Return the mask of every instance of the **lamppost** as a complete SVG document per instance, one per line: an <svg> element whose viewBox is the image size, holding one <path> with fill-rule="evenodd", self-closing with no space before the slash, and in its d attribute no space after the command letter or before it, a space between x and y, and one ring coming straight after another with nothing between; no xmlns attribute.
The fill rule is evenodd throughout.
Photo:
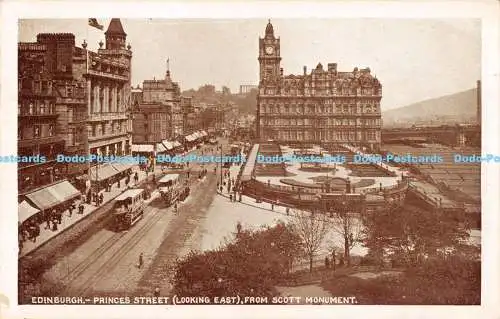
<svg viewBox="0 0 500 319"><path fill-rule="evenodd" d="M222 187L223 183L223 178L222 173L223 175L222 157L222 143L220 146L220 184Z"/></svg>

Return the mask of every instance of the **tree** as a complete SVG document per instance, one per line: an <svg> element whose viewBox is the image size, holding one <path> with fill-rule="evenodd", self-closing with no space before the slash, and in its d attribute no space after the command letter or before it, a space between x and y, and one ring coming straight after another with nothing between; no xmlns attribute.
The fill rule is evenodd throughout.
<svg viewBox="0 0 500 319"><path fill-rule="evenodd" d="M313 261L314 257L321 247L328 232L328 228L329 222L327 217L323 214L315 214L310 212L294 209L293 211L293 215L290 226L300 239L301 240L303 253L309 258L309 269L312 273L313 265Z"/></svg>
<svg viewBox="0 0 500 319"><path fill-rule="evenodd" d="M180 296L226 296L239 294L249 296L272 296L276 294L274 286L288 273L291 260L298 255L300 247L300 240L283 222L275 226L256 231L241 229L238 235L219 249L205 252L192 252L176 263L173 281L174 293Z"/></svg>
<svg viewBox="0 0 500 319"><path fill-rule="evenodd" d="M348 200L345 198L342 200L336 200L325 204L324 214L329 214L331 219L330 221L333 231L340 235L343 239L344 253L344 259L347 265L350 265L350 252L357 243L361 241L363 234L363 227L360 217L363 209L363 205L361 202L354 200Z"/></svg>
<svg viewBox="0 0 500 319"><path fill-rule="evenodd" d="M375 213L367 215L365 219L365 231L364 242L365 246L382 254L386 252L392 255L394 259L406 265L414 265L420 262L424 258L440 255L446 255L448 251L455 249L469 236L464 222L464 218L459 211L426 210L406 205L402 207L390 207Z"/></svg>

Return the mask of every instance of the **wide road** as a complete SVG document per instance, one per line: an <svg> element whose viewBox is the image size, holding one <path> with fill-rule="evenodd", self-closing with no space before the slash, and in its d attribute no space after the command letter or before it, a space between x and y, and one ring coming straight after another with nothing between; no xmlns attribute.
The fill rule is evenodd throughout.
<svg viewBox="0 0 500 319"><path fill-rule="evenodd" d="M167 207L160 198L153 198L145 210L144 217L128 231L117 232L112 229L112 218L103 217L90 227L84 241L79 240L78 245L71 243L72 247L61 247L60 252L51 254L51 259L42 261L39 255L36 259L40 269L37 289L24 294L49 296L53 295L66 296L125 295L150 293L152 286L163 282L169 272L162 271L177 258L186 252L195 230L202 221L208 208L214 197L217 178L213 171L214 164L204 165L208 172L207 176L199 182L198 173L202 167L193 163L189 167L190 173L191 194L185 202L179 205L178 214L174 213L172 207ZM144 263L142 267L138 268L138 257L142 252ZM194 152L206 152L211 146L206 146ZM102 207L109 214L109 207Z"/></svg>

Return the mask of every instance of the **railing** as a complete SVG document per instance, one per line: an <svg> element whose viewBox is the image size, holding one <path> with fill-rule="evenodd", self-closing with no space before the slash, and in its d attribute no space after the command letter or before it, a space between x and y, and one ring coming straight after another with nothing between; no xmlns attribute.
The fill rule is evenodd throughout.
<svg viewBox="0 0 500 319"><path fill-rule="evenodd" d="M128 115L124 112L107 112L103 113L92 113L88 116L88 120L91 121L102 121L111 120L128 119Z"/></svg>
<svg viewBox="0 0 500 319"><path fill-rule="evenodd" d="M89 141L94 141L102 139L106 139L115 138L128 135L127 134L127 132L116 132L118 133L110 134L95 136L89 136Z"/></svg>
<svg viewBox="0 0 500 319"><path fill-rule="evenodd" d="M124 76L113 74L105 72L92 70L90 70L89 69L88 74L96 76L104 77L109 78L116 80L124 81L128 81L128 75L124 75Z"/></svg>

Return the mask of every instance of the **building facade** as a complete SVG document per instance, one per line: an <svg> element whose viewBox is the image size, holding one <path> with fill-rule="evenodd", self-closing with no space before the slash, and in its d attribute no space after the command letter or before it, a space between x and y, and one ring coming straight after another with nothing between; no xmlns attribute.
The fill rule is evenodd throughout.
<svg viewBox="0 0 500 319"><path fill-rule="evenodd" d="M199 129L197 123L196 124L197 118L194 107L192 97L181 96L181 98L180 103L183 114L183 134L185 135L189 135Z"/></svg>
<svg viewBox="0 0 500 319"><path fill-rule="evenodd" d="M325 70L320 62L309 74L305 66L303 75L283 75L283 70L280 65L281 60L280 39L275 37L273 25L269 22L266 27L264 38L259 38L259 52L260 78L257 102L256 124L257 138L261 140L273 140L285 143L310 143L327 145L332 144L349 144L377 149L380 147L381 135L381 117L380 102L382 95L382 86L378 79L372 75L369 68L361 69L356 68L351 72L338 72L336 63L329 63Z"/></svg>
<svg viewBox="0 0 500 319"><path fill-rule="evenodd" d="M100 154L105 155L121 155L130 154L130 133L131 129L130 112L131 99L130 92L130 75L132 54L130 45L126 46L126 34L119 19L113 18L105 34L106 43L99 43L100 47L97 52L88 51L86 41L79 47L75 46L75 36L69 33L38 34L36 42L20 44L20 46L36 46L45 48L44 55L45 72L52 77L52 91L55 99L54 104L57 122L55 130L56 135L64 141L64 154L71 155ZM67 164L67 173L71 175L79 175L88 169L88 165L74 164Z"/></svg>
<svg viewBox="0 0 500 319"><path fill-rule="evenodd" d="M239 92L239 94L247 94L251 92L252 90L257 89L258 89L258 86L256 85L240 85Z"/></svg>
<svg viewBox="0 0 500 319"><path fill-rule="evenodd" d="M132 114L133 122L133 127L132 140L134 144L152 144L161 143L163 140L170 139L171 135L171 118L169 106L164 105L160 103L148 102L149 103L143 102L133 108Z"/></svg>
<svg viewBox="0 0 500 319"><path fill-rule="evenodd" d="M46 65L47 55L47 46L39 43L18 43L18 156L42 156L46 158L38 163L32 161L28 163L18 162L18 189L20 194L51 183L63 177L63 167L55 162L55 155L64 151L65 141L57 132L59 115L56 111L56 90L53 78Z"/></svg>
<svg viewBox="0 0 500 319"><path fill-rule="evenodd" d="M169 138L175 138L183 134L183 126L184 116L181 104L180 88L178 83L172 81L170 71L167 66L165 78L161 80L145 80L143 83L143 103L160 103L166 107L170 111L171 117L171 124L169 130Z"/></svg>
<svg viewBox="0 0 500 319"><path fill-rule="evenodd" d="M131 144L131 138L130 134L132 130L130 114L131 108L131 65L132 53L130 45L126 46L126 34L119 19L113 18L105 34L105 47L99 42L100 48L96 53L88 51L88 69L86 75L87 86L88 118L87 124L89 149L91 154L121 155L130 154Z"/></svg>

